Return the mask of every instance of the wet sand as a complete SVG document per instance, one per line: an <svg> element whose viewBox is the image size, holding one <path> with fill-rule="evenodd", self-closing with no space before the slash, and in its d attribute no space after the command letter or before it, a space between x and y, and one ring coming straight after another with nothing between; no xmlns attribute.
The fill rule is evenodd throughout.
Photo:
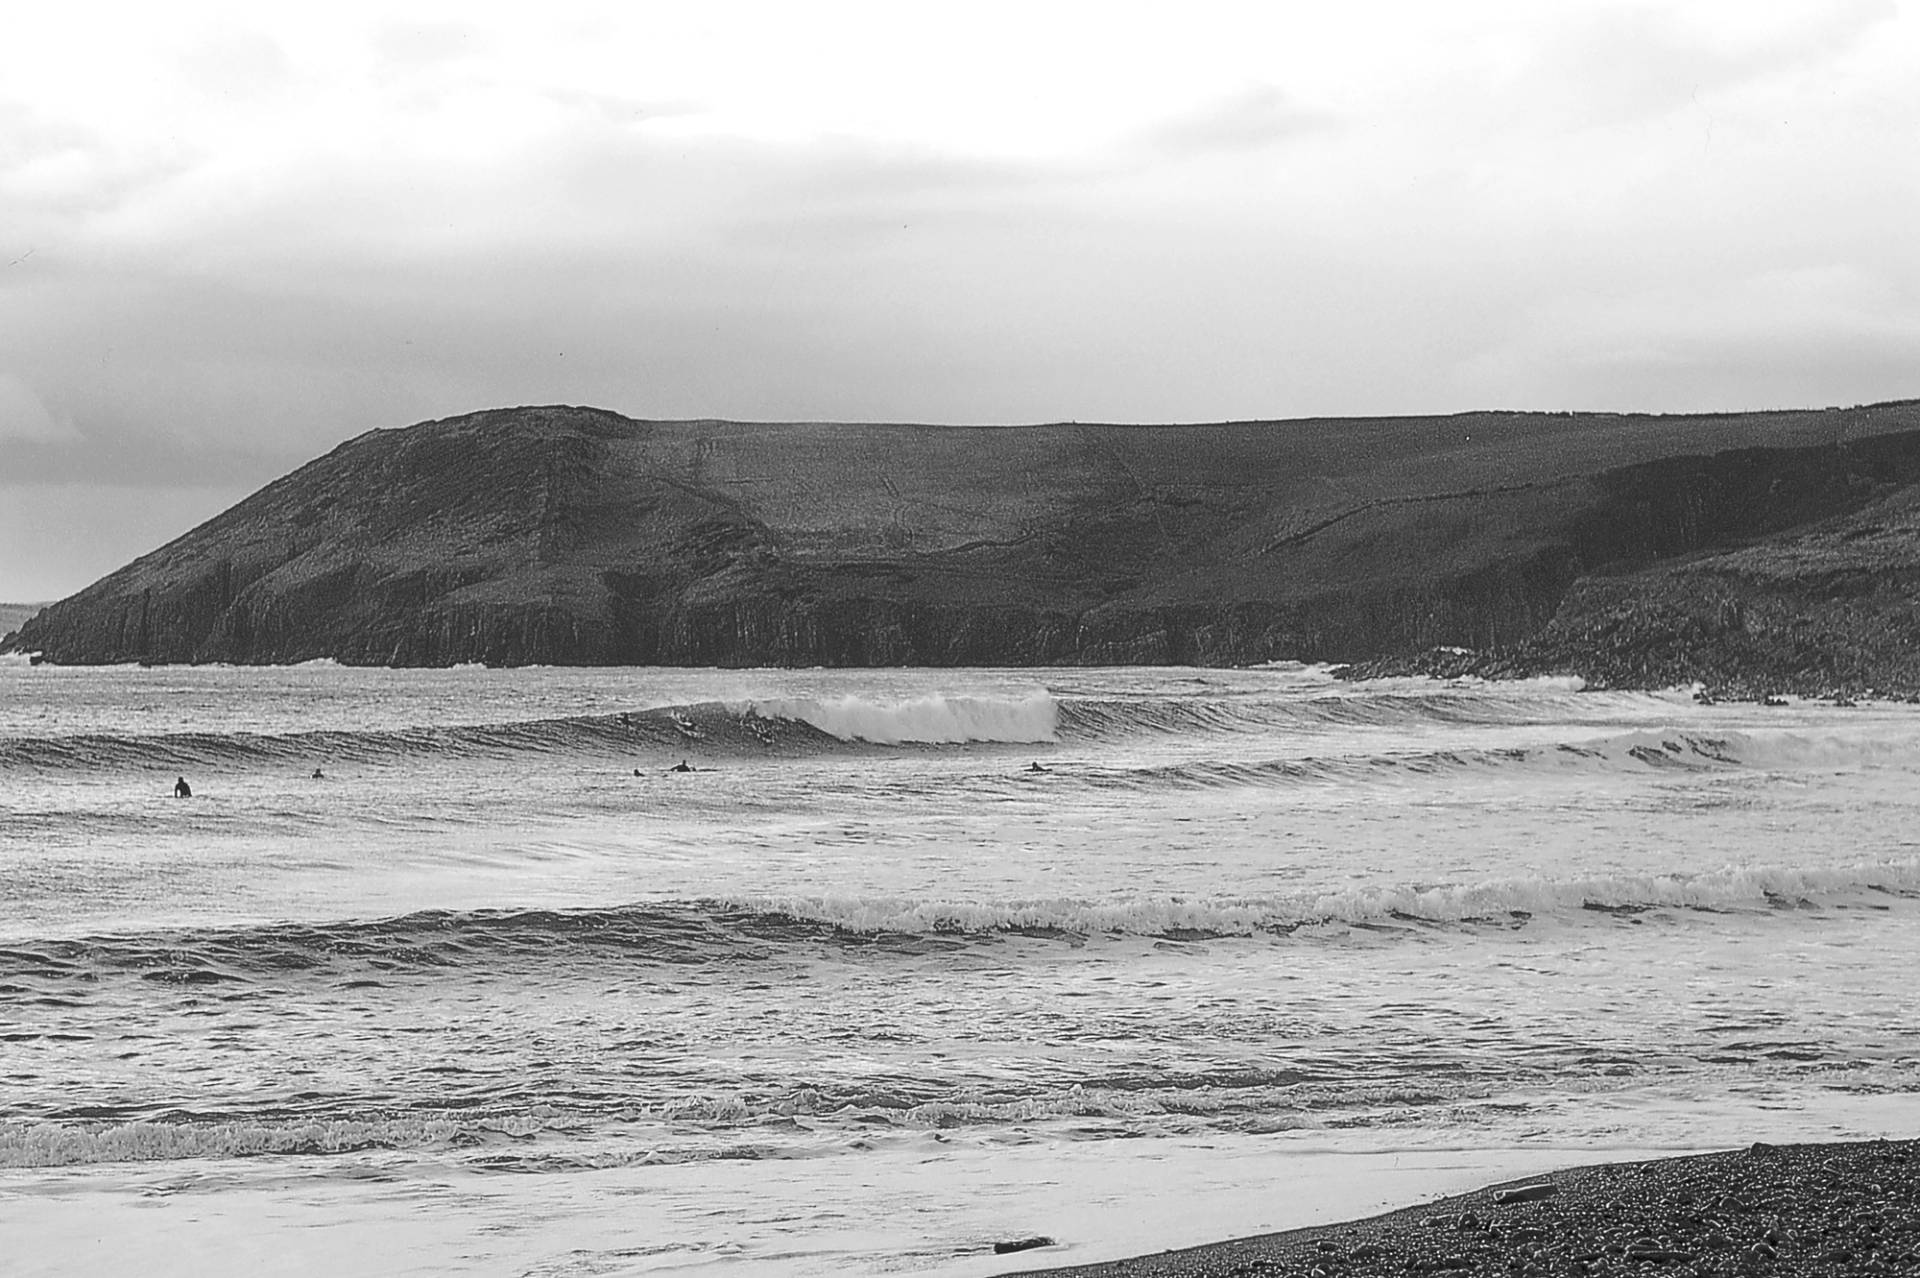
<svg viewBox="0 0 1920 1278"><path fill-rule="evenodd" d="M1026 1272L1106 1278L1233 1278L1240 1276L1330 1278L1431 1273L1477 1275L1799 1275L1920 1274L1920 1142L1907 1140L1783 1146L1759 1144L1739 1151L1577 1168L1487 1188L1372 1218L1097 1264Z"/></svg>

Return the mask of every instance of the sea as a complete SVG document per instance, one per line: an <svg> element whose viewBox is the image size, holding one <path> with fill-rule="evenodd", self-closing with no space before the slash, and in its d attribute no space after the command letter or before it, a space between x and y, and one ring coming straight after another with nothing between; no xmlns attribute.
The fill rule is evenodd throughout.
<svg viewBox="0 0 1920 1278"><path fill-rule="evenodd" d="M1772 1142L1920 1136L1920 708L1888 702L1705 703L1690 692L1586 691L1577 680L1343 682L1321 667L990 670L370 669L335 666L68 668L0 659L0 1269L10 1274L982 1274L1095 1260L1358 1214L1553 1166Z"/></svg>

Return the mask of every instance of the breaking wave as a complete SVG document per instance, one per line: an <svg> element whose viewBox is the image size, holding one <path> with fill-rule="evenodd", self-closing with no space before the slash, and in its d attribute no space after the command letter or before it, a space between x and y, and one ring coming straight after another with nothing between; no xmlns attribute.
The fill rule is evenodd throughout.
<svg viewBox="0 0 1920 1278"><path fill-rule="evenodd" d="M1114 936L1185 939L1311 934L1315 928L1396 925L1510 925L1541 915L1572 919L1595 914L1635 914L1657 909L1764 913L1891 898L1920 899L1920 857L1818 868L1730 866L1705 872L1577 878L1518 877L1460 884L1359 887L1343 891L1230 898L1144 897L1116 902L1087 902L1068 899L997 903L902 899L762 897L739 903L760 911L867 935L916 934L937 936L1000 933L1069 937Z"/></svg>
<svg viewBox="0 0 1920 1278"><path fill-rule="evenodd" d="M519 754L619 754L635 748L701 746L726 753L819 751L845 744L834 736L800 720L771 718L713 703L610 714L484 725L426 726L394 730L323 730L287 733L205 732L159 734L78 734L69 736L0 738L0 768L76 769L154 766L169 769L216 764L278 764L329 760L377 763L427 756L508 757Z"/></svg>
<svg viewBox="0 0 1920 1278"><path fill-rule="evenodd" d="M1577 742L1496 748L1294 757L1263 760L1202 760L1134 768L1089 768L1075 775L1096 788L1133 790L1230 788L1322 784L1351 784L1467 774L1493 775L1507 770L1522 775L1748 770L1831 769L1909 766L1912 750L1903 743L1845 737L1745 731L1718 733L1640 730Z"/></svg>
<svg viewBox="0 0 1920 1278"><path fill-rule="evenodd" d="M0 737L0 767L57 770L150 767L172 770L221 764L282 764L327 761L377 763L424 757L507 757L524 753L618 755L640 748L699 749L718 754L817 753L859 745L940 745L970 743L1044 743L1056 740L1057 704L1048 693L1039 691L1016 697L937 696L891 702L855 697L705 703L651 708L622 713L476 725L424 726L392 730L320 730L288 733L206 732Z"/></svg>
<svg viewBox="0 0 1920 1278"><path fill-rule="evenodd" d="M17 1122L0 1125L0 1167L41 1168L116 1162L275 1155L341 1154L376 1148L423 1147L455 1141L469 1124L439 1119L410 1119L375 1121L341 1119L273 1123L247 1122L210 1123L145 1121L72 1125L54 1122Z"/></svg>
<svg viewBox="0 0 1920 1278"><path fill-rule="evenodd" d="M344 989L448 969L505 970L600 959L676 964L773 960L861 952L910 958L1015 936L1083 943L1096 938L1178 939L1294 935L1310 938L1318 927L1509 925L1538 916L1581 917L1662 909L1764 913L1920 896L1920 857L1822 867L1732 866L1698 872L1561 878L1528 876L1455 884L1406 884L1240 897L1146 896L1100 901L1066 898L1002 901L790 895L579 910L428 911L381 920L177 930L15 943L0 949L0 1005L114 977L172 986L222 986L301 978Z"/></svg>
<svg viewBox="0 0 1920 1278"><path fill-rule="evenodd" d="M536 1105L489 1112L443 1112L401 1117L304 1117L275 1114L216 1120L177 1114L163 1117L0 1121L0 1168L40 1168L197 1159L340 1155L370 1150L431 1150L473 1167L502 1172L534 1172L697 1161L818 1156L821 1137L856 1135L864 1142L889 1133L1078 1120L1061 1135L1086 1139L1130 1134L1141 1120L1186 1118L1196 1128L1274 1131L1319 1128L1337 1113L1343 1126L1363 1126L1384 1117L1367 1111L1468 1102L1493 1090L1467 1077L1371 1081L1292 1068L1225 1067L1172 1075L1117 1075L1011 1095L978 1087L875 1083L833 1086L800 1084L762 1092L692 1095L650 1104L606 1096L577 1106ZM709 1139L664 1148L649 1139L664 1127L702 1129ZM620 1130L620 1142L591 1141L594 1132Z"/></svg>
<svg viewBox="0 0 1920 1278"><path fill-rule="evenodd" d="M763 700L747 703L745 711L766 719L800 721L843 740L878 744L1039 743L1056 741L1060 707L1049 693L1037 689L1025 695L1001 697L965 696L935 696L887 701L854 696Z"/></svg>
<svg viewBox="0 0 1920 1278"><path fill-rule="evenodd" d="M771 698L650 707L627 712L496 723L278 732L210 731L0 736L0 769L66 770L306 764L319 760L376 764L423 757L502 758L521 754L618 756L636 749L701 750L716 755L806 754L865 748L1040 744L1067 746L1166 737L1268 737L1283 743L1309 742L1339 729L1522 725L1540 720L1543 697L1556 700L1550 717L1562 725L1600 727L1640 718L1663 703L1651 694L1578 693L1558 688L1440 685L1355 695L1344 690L1303 695L1235 697L1063 697L1038 688L1001 694L935 694L905 698L858 695ZM1510 751L1344 760L1335 770L1381 766L1418 770L1605 757L1616 762L1633 755L1644 765L1763 764L1756 740L1730 736L1724 742L1695 730L1683 734L1652 732L1560 748L1557 755ZM1237 763L1161 778L1172 783L1210 784L1317 776L1329 766L1297 755L1283 765ZM1801 762L1846 755L1845 743L1782 745Z"/></svg>
<svg viewBox="0 0 1920 1278"><path fill-rule="evenodd" d="M1058 714L1062 739L1102 740L1140 736L1222 733L1315 732L1338 728L1438 725L1494 725L1536 722L1550 709L1553 720L1564 723L1606 723L1623 712L1640 714L1663 703L1652 694L1578 694L1570 687L1538 687L1531 683L1458 687L1426 683L1418 687L1358 694L1345 689L1291 697L1214 699L1198 698L1078 698L1062 700Z"/></svg>

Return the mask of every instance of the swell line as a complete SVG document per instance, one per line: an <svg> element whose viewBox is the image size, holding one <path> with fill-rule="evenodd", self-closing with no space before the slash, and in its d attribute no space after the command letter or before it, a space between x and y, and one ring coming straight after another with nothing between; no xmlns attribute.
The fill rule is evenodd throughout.
<svg viewBox="0 0 1920 1278"><path fill-rule="evenodd" d="M80 734L67 736L0 738L0 768L58 771L142 767L176 768L217 764L283 764L321 759L361 763L395 762L417 757L505 757L519 754L616 753L636 747L702 748L729 753L818 752L844 747L847 743L805 722L738 711L716 702L605 715L570 717L499 724L414 727L396 730L317 730L287 733L191 732L157 734Z"/></svg>
<svg viewBox="0 0 1920 1278"><path fill-rule="evenodd" d="M1104 900L1065 898L1018 900L778 895L567 910L425 911L386 919L159 930L73 939L15 941L0 949L0 1003L116 976L170 985L218 985L290 979L365 980L445 969L489 969L511 963L575 962L597 954L629 961L683 964L779 959L806 951L922 957L1011 936L1084 944L1092 940L1310 936L1315 928L1397 924L1503 928L1541 916L1565 919L1663 909L1760 914L1920 898L1920 857L1825 866L1730 866L1696 872L1578 877L1522 876L1452 884L1405 883L1241 897L1163 895Z"/></svg>

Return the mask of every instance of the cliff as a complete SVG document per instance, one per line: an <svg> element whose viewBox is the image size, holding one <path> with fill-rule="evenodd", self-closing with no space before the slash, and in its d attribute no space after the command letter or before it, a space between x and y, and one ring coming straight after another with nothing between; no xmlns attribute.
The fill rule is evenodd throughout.
<svg viewBox="0 0 1920 1278"><path fill-rule="evenodd" d="M1611 615L1639 616L1619 592L1705 568L1717 556L1787 554L1796 537L1845 538L1870 508L1901 509L1902 490L1920 479L1920 401L1829 411L1674 417L1486 413L1427 418L1341 419L1160 427L1059 424L1023 428L645 422L590 408L500 409L396 430L370 431L266 487L216 518L30 619L5 645L55 662L292 662L320 657L354 663L977 664L1187 662L1203 664L1405 656L1443 645L1504 652L1556 636L1576 647ZM1731 586L1745 618L1795 611L1802 586L1789 568L1772 585ZM1883 521L1888 554L1904 553L1911 529ZM1678 576L1672 606L1703 607Z"/></svg>
<svg viewBox="0 0 1920 1278"><path fill-rule="evenodd" d="M1549 625L1519 641L1482 651L1432 650L1362 662L1346 671L1352 677L1413 673L1498 678L1575 673L1595 687L1650 688L1700 683L1706 697L1760 698L1785 692L1805 696L1920 696L1920 489L1902 488L1856 512L1728 552L1688 556L1638 572L1588 577L1575 582Z"/></svg>

